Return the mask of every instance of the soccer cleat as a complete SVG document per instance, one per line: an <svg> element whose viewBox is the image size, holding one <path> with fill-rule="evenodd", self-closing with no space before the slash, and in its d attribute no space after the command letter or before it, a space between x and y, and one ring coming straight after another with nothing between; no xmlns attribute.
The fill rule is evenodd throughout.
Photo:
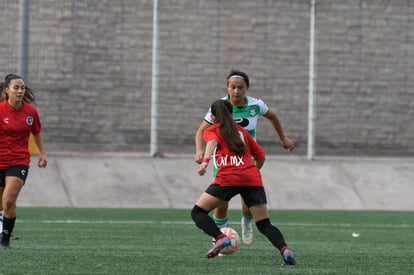
<svg viewBox="0 0 414 275"><path fill-rule="evenodd" d="M282 247L281 254L283 259L285 263L285 265L296 265L296 261L293 253L288 247L284 247L283 249Z"/></svg>
<svg viewBox="0 0 414 275"><path fill-rule="evenodd" d="M253 239L253 221L252 219L248 219L243 216L242 216L241 220L242 234L242 239L244 244L248 245L252 243Z"/></svg>
<svg viewBox="0 0 414 275"><path fill-rule="evenodd" d="M18 240L21 239L17 236L13 234L10 236L10 240ZM2 237L2 233L0 233L0 239Z"/></svg>
<svg viewBox="0 0 414 275"><path fill-rule="evenodd" d="M214 246L216 242L216 241L213 237L211 242L213 246L214 248ZM220 253L216 256L224 256L224 254Z"/></svg>
<svg viewBox="0 0 414 275"><path fill-rule="evenodd" d="M21 239L17 236L12 234L10 238L12 240L18 240Z"/></svg>
<svg viewBox="0 0 414 275"><path fill-rule="evenodd" d="M222 250L227 247L231 244L231 240L227 236L223 236L217 240L216 241L211 249L207 252L206 257L207 258L213 258L217 256L220 252Z"/></svg>
<svg viewBox="0 0 414 275"><path fill-rule="evenodd" d="M10 242L3 239L2 239L0 243L0 247L3 249L9 249L11 248L10 243Z"/></svg>

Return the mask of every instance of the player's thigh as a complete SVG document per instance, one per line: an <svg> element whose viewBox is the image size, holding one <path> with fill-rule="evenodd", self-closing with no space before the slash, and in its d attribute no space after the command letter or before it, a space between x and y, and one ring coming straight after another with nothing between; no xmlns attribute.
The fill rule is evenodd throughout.
<svg viewBox="0 0 414 275"><path fill-rule="evenodd" d="M24 182L21 178L13 176L7 176L6 179L5 186L3 192L3 202L15 202L23 186Z"/></svg>
<svg viewBox="0 0 414 275"><path fill-rule="evenodd" d="M263 186L246 186L240 188L240 194L246 206L249 208L254 205L262 204L266 204L267 202L266 194Z"/></svg>
<svg viewBox="0 0 414 275"><path fill-rule="evenodd" d="M197 199L196 205L209 212L215 208L223 203L224 201L221 199L205 192L204 191L198 200Z"/></svg>
<svg viewBox="0 0 414 275"><path fill-rule="evenodd" d="M248 214L250 217L251 215L251 214L248 207L245 202L243 198L244 197L241 197L241 201L242 209L243 213Z"/></svg>
<svg viewBox="0 0 414 275"><path fill-rule="evenodd" d="M268 213L267 204L258 204L250 207L249 209L252 215L255 222L265 219L269 217Z"/></svg>
<svg viewBox="0 0 414 275"><path fill-rule="evenodd" d="M4 186L1 186L0 189L0 211L3 210L2 201L3 196Z"/></svg>
<svg viewBox="0 0 414 275"><path fill-rule="evenodd" d="M10 167L4 171L4 185L3 198L3 202L8 203L12 203L16 201L19 194L27 178L29 171L29 166L25 165L16 165Z"/></svg>

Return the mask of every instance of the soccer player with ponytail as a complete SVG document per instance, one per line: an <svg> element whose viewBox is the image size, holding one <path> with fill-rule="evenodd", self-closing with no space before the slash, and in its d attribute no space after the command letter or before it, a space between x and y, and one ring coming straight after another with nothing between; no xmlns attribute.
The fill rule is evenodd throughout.
<svg viewBox="0 0 414 275"><path fill-rule="evenodd" d="M231 70L226 79L226 87L228 95L222 98L230 102L233 107L233 117L236 123L244 128L256 139L256 129L259 117L263 115L270 123L279 137L281 146L290 151L294 149L295 145L294 141L287 137L284 133L281 122L275 112L270 109L263 101L263 100L246 95L250 87L250 83L248 75L241 71L235 70ZM241 225L242 231L242 239L244 244L251 244L253 240L253 223L252 216L244 202L241 199L242 209ZM215 122L210 118L211 114L210 109L205 116L196 133L195 140L196 150L195 161L200 164L204 156L203 143L203 131ZM215 222L220 228L228 226L228 203L226 202L215 209L212 216Z"/></svg>
<svg viewBox="0 0 414 275"><path fill-rule="evenodd" d="M2 237L0 243L0 247L6 249L10 248L10 238L15 225L16 215L16 201L28 175L30 162L30 154L28 150L28 145L30 133L33 135L33 139L39 151L38 167L47 167L47 162L46 155L41 134L41 125L38 113L35 107L29 104L35 102L35 97L33 91L27 88L21 76L10 74L5 77L3 85L2 96L5 100L0 103L0 196L2 200L3 214L3 222Z"/></svg>
<svg viewBox="0 0 414 275"><path fill-rule="evenodd" d="M265 162L265 155L263 151L253 138L245 129L234 122L232 114L233 106L226 100L216 100L211 107L212 118L215 123L204 131L203 136L206 143L204 158L198 169L199 175L204 175L211 160L218 170L214 181L199 198L191 212L192 219L199 228L215 239L214 245L206 254L206 258L212 258L218 255L222 249L230 245L230 240L219 228L208 213L234 196L240 194L252 215L257 227L279 251L286 265L295 265L296 261L292 252L288 247L280 230L271 224L267 209L267 200L259 170Z"/></svg>

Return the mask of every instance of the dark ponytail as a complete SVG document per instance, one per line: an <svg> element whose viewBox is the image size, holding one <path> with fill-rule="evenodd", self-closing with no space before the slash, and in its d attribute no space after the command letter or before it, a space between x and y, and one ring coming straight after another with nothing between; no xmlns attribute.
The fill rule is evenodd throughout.
<svg viewBox="0 0 414 275"><path fill-rule="evenodd" d="M6 76L4 80L4 86L5 88L9 87L11 81L15 79L21 79L23 78L19 76L14 74L10 74L6 75Z"/></svg>
<svg viewBox="0 0 414 275"><path fill-rule="evenodd" d="M34 103L35 101L35 91L27 86L25 86L25 94L23 98L23 101L29 104ZM10 84L12 80L17 79L23 79L21 76L13 74L8 74L5 78L1 92L3 93L5 88L9 87ZM5 98L8 99L8 95L9 94L5 93Z"/></svg>
<svg viewBox="0 0 414 275"><path fill-rule="evenodd" d="M212 114L215 116L215 122L220 124L220 131L222 136L224 140L231 151L240 156L246 152L246 148L244 143L241 138L240 133L235 127L235 124L232 115L233 106L226 100L217 100L212 104L211 109Z"/></svg>
<svg viewBox="0 0 414 275"><path fill-rule="evenodd" d="M5 100L6 100L6 95L4 91L5 85L4 87L4 82L0 82L0 102L1 102Z"/></svg>

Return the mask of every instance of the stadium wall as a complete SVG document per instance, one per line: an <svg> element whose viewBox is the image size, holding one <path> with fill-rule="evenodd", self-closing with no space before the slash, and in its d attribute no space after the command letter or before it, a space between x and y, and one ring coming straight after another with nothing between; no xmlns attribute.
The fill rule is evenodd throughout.
<svg viewBox="0 0 414 275"><path fill-rule="evenodd" d="M279 146L276 135L266 120L261 118L258 130L258 140L268 154L302 156L306 154L307 128L309 37L310 6L308 1L299 0L289 1L234 1L171 0L160 1L159 96L158 124L159 150L164 153L193 153L195 132L211 102L225 94L225 77L230 69L235 68L247 72L252 80L249 95L261 98L278 114L287 135L296 141L297 147L294 152L288 153ZM149 152L150 133L152 33L153 0L129 1L76 0L72 1L31 1L30 8L29 86L38 90L38 108L42 118L45 143L49 151L90 152ZM414 151L414 39L413 2L404 0L388 1L356 0L339 1L317 1L317 61L315 143L316 156L414 156ZM19 2L1 0L0 20L3 35L0 41L0 77L17 70L18 58Z"/></svg>
<svg viewBox="0 0 414 275"><path fill-rule="evenodd" d="M32 167L27 181L19 196L18 205L30 207L71 207L144 208L182 208L191 209L199 196L212 181L212 170L208 169L207 173L202 177L196 173L197 166L191 156L171 155L165 158L152 158L147 155L133 154L54 154L49 156L48 169ZM412 184L414 177L414 158L334 158L324 157L315 162L298 157L268 157L261 171L267 195L268 209L326 209L367 210L398 210L412 211L414 207L414 188ZM240 195L230 201L230 208L240 209ZM33 158L31 162L36 163L37 158Z"/></svg>

